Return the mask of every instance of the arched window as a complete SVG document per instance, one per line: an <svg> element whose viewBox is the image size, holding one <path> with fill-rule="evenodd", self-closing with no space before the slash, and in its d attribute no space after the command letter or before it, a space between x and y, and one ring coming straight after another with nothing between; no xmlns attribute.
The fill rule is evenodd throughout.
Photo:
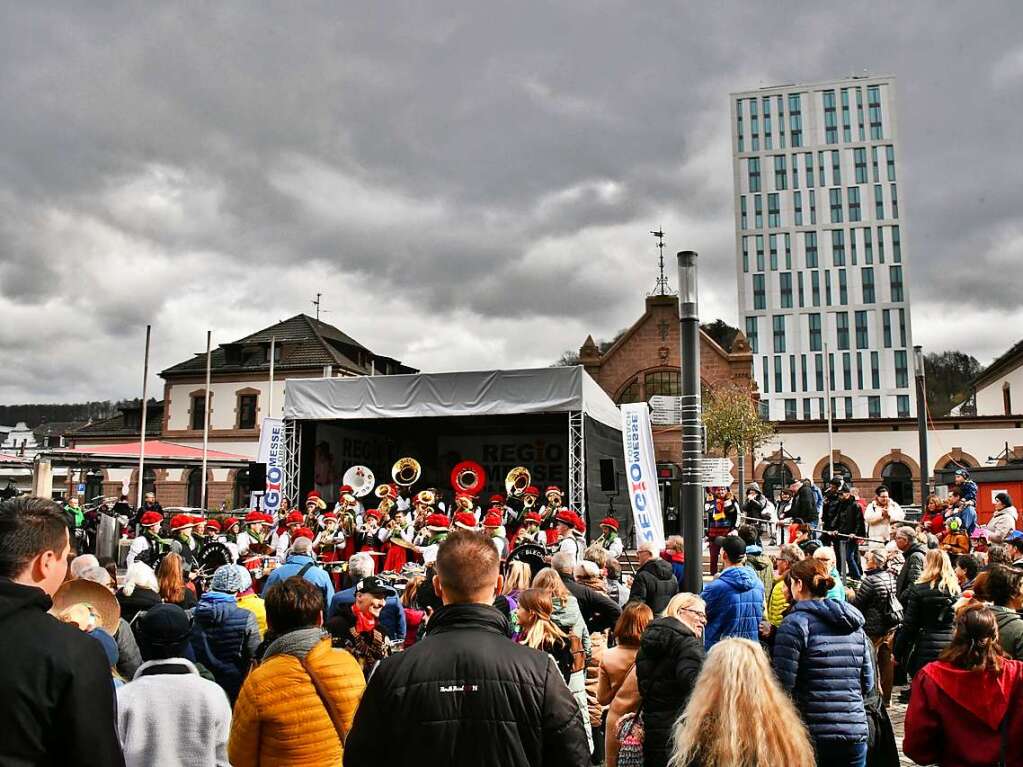
<svg viewBox="0 0 1023 767"><path fill-rule="evenodd" d="M202 503L202 468L194 468L189 471L187 478L186 501L186 505L190 507L197 508L201 507Z"/></svg>
<svg viewBox="0 0 1023 767"><path fill-rule="evenodd" d="M852 473L850 469L846 464L836 461L833 465L835 475L843 478L847 484L852 482ZM831 477L828 464L824 465L821 478L823 484L827 485Z"/></svg>
<svg viewBox="0 0 1023 767"><path fill-rule="evenodd" d="M890 497L901 505L911 504L913 500L913 486L911 469L906 464L899 461L895 461L885 466L882 472L883 483L889 488Z"/></svg>
<svg viewBox="0 0 1023 767"><path fill-rule="evenodd" d="M656 395L677 396L681 395L680 375L680 370L664 370L647 373L644 378L646 399Z"/></svg>
<svg viewBox="0 0 1023 767"><path fill-rule="evenodd" d="M248 468L242 468L236 473L233 500L233 507L235 509L248 507L250 498L250 480Z"/></svg>
<svg viewBox="0 0 1023 767"><path fill-rule="evenodd" d="M640 385L638 377L622 390L618 397L618 404L627 404L637 402L640 400Z"/></svg>
<svg viewBox="0 0 1023 767"><path fill-rule="evenodd" d="M763 476L763 485L762 489L764 494L773 501L777 500L778 495L781 490L790 486L794 479L791 471L787 465L783 463L772 463L765 470Z"/></svg>
<svg viewBox="0 0 1023 767"><path fill-rule="evenodd" d="M143 494L156 492L156 470L148 467L144 469L142 486Z"/></svg>

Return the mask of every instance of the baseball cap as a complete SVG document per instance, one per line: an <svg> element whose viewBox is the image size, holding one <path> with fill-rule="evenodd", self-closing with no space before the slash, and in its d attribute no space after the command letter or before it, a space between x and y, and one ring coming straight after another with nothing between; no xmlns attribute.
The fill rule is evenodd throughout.
<svg viewBox="0 0 1023 767"><path fill-rule="evenodd" d="M731 562L737 562L746 555L746 544L742 539L735 535L724 536L724 540L721 546Z"/></svg>
<svg viewBox="0 0 1023 767"><path fill-rule="evenodd" d="M357 583L355 589L356 593L369 593L375 596L390 596L395 594L394 590L381 579L374 576L368 576Z"/></svg>

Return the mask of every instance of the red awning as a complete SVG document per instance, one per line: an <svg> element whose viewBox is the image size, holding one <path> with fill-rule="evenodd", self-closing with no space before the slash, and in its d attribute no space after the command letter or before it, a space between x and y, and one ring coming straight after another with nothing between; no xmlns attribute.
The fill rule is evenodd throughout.
<svg viewBox="0 0 1023 767"><path fill-rule="evenodd" d="M157 440L146 440L145 457L154 461L179 459L202 460L202 448ZM140 442L86 445L63 451L64 453L85 454L96 457L138 458L140 450ZM207 450L207 460L250 461L251 457L212 450Z"/></svg>

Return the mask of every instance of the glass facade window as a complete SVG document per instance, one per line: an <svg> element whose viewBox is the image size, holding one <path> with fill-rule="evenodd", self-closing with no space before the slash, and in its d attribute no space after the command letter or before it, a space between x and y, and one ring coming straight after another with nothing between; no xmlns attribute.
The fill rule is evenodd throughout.
<svg viewBox="0 0 1023 767"><path fill-rule="evenodd" d="M892 145L888 145L885 147L886 153L887 176L888 182L896 182L896 177L895 165L894 146Z"/></svg>
<svg viewBox="0 0 1023 767"><path fill-rule="evenodd" d="M778 258L777 235L771 234L769 237L769 249L770 267L772 271L778 271Z"/></svg>
<svg viewBox="0 0 1023 767"><path fill-rule="evenodd" d="M782 272L780 275L780 303L782 308L793 308L792 276L792 272Z"/></svg>
<svg viewBox="0 0 1023 767"><path fill-rule="evenodd" d="M868 397L868 418L876 419L881 417L881 401L880 396L872 395Z"/></svg>
<svg viewBox="0 0 1023 767"><path fill-rule="evenodd" d="M754 310L762 310L766 309L765 275L761 274L754 274L752 278L754 306Z"/></svg>
<svg viewBox="0 0 1023 767"><path fill-rule="evenodd" d="M806 152L804 155L804 162L806 186L809 190L814 187L814 177L813 152Z"/></svg>
<svg viewBox="0 0 1023 767"><path fill-rule="evenodd" d="M825 281L825 302L827 306L832 306L832 296L831 273L828 269L824 271Z"/></svg>
<svg viewBox="0 0 1023 767"><path fill-rule="evenodd" d="M769 357L765 355L762 359L762 380L765 394L769 392ZM763 404L763 400L761 400L761 404Z"/></svg>
<svg viewBox="0 0 1023 767"><path fill-rule="evenodd" d="M785 136L785 125L784 102L783 96L779 95L776 97L777 113L777 121L779 137L779 147L784 149L786 145Z"/></svg>
<svg viewBox="0 0 1023 767"><path fill-rule="evenodd" d="M771 104L770 97L763 97L763 120L764 142L764 148L768 150L772 149L772 139Z"/></svg>
<svg viewBox="0 0 1023 767"><path fill-rule="evenodd" d="M844 353L842 356L843 380L843 388L846 390L852 390L852 376L851 353ZM851 417L851 407L847 407L846 417ZM851 398L847 401L851 403Z"/></svg>
<svg viewBox="0 0 1023 767"><path fill-rule="evenodd" d="M891 300L894 302L902 302L904 299L902 274L902 270L901 266L890 266Z"/></svg>
<svg viewBox="0 0 1023 767"><path fill-rule="evenodd" d="M870 136L871 140L877 140L882 138L882 121L880 97L878 86L868 87L868 102L869 114Z"/></svg>
<svg viewBox="0 0 1023 767"><path fill-rule="evenodd" d="M878 152L876 146L871 147L873 182L876 183L880 182L879 173Z"/></svg>
<svg viewBox="0 0 1023 767"><path fill-rule="evenodd" d="M860 197L860 188L855 186L847 188L848 213L850 222L857 222L861 221Z"/></svg>
<svg viewBox="0 0 1023 767"><path fill-rule="evenodd" d="M803 416L804 420L811 420L812 417L811 412L811 404L812 400L809 398L803 398Z"/></svg>
<svg viewBox="0 0 1023 767"><path fill-rule="evenodd" d="M785 335L785 319L784 315L775 315L772 320L773 324L773 349L775 353L784 353L786 350Z"/></svg>
<svg viewBox="0 0 1023 767"><path fill-rule="evenodd" d="M861 353L857 353L856 358L856 367L857 389L862 390L864 387L863 380L863 359Z"/></svg>
<svg viewBox="0 0 1023 767"><path fill-rule="evenodd" d="M769 400L761 399L758 403L758 413L760 418L765 421L770 419L770 413Z"/></svg>
<svg viewBox="0 0 1023 767"><path fill-rule="evenodd" d="M862 296L863 303L868 304L875 303L875 295L874 272L873 267L863 267L861 270Z"/></svg>
<svg viewBox="0 0 1023 767"><path fill-rule="evenodd" d="M831 230L832 240L832 262L834 266L845 266L845 245L844 230L839 229Z"/></svg>
<svg viewBox="0 0 1023 767"><path fill-rule="evenodd" d="M756 97L749 100L750 123L751 131L751 151L759 151L760 147L759 138L759 120Z"/></svg>
<svg viewBox="0 0 1023 767"><path fill-rule="evenodd" d="M836 390L835 364L835 358L833 353L828 353L828 368L829 385L832 391ZM832 399L831 405L832 409L834 413L834 399Z"/></svg>
<svg viewBox="0 0 1023 767"><path fill-rule="evenodd" d="M872 228L866 227L863 229L864 241L864 250L865 262L868 264L873 264Z"/></svg>
<svg viewBox="0 0 1023 767"><path fill-rule="evenodd" d="M878 390L880 386L879 352L875 351L870 352L871 376L871 387Z"/></svg>
<svg viewBox="0 0 1023 767"><path fill-rule="evenodd" d="M790 386L789 390L793 392L797 391L797 380L796 355L789 355L789 364Z"/></svg>
<svg viewBox="0 0 1023 767"><path fill-rule="evenodd" d="M774 180L776 190L783 191L787 189L787 180L786 155L776 155L774 158L774 166L775 176Z"/></svg>
<svg viewBox="0 0 1023 767"><path fill-rule="evenodd" d="M785 269L788 270L792 268L791 243L791 233L784 233L784 253Z"/></svg>
<svg viewBox="0 0 1023 767"><path fill-rule="evenodd" d="M838 143L835 96L835 92L832 90L822 92L823 101L825 132L825 143L830 144L834 144Z"/></svg>
<svg viewBox="0 0 1023 767"><path fill-rule="evenodd" d="M865 140L865 132L864 109L862 88L858 86L855 89L856 94L859 140L861 141Z"/></svg>
<svg viewBox="0 0 1023 767"><path fill-rule="evenodd" d="M799 308L803 308L805 304L804 297L804 287L803 272L801 271L796 272L797 280L798 304Z"/></svg>
<svg viewBox="0 0 1023 767"><path fill-rule="evenodd" d="M846 88L841 90L843 140L846 142L852 142L851 117L850 110L849 89Z"/></svg>
<svg viewBox="0 0 1023 767"><path fill-rule="evenodd" d="M848 396L844 398L845 418L853 418L853 398Z"/></svg>
<svg viewBox="0 0 1023 767"><path fill-rule="evenodd" d="M808 375L807 356L803 353L800 357L801 369L801 387L803 392L808 391Z"/></svg>
<svg viewBox="0 0 1023 767"><path fill-rule="evenodd" d="M754 220L755 218L754 227L757 229L763 228L763 202L762 195L756 194L758 195L754 195Z"/></svg>
<svg viewBox="0 0 1023 767"><path fill-rule="evenodd" d="M812 304L815 308L821 306L820 287L820 271L813 271L811 274L811 294Z"/></svg>
<svg viewBox="0 0 1023 767"><path fill-rule="evenodd" d="M875 220L881 220L885 219L884 210L883 193L882 186L879 184L874 185L875 207Z"/></svg>
<svg viewBox="0 0 1023 767"><path fill-rule="evenodd" d="M841 188L831 188L829 191L830 213L830 219L831 223L843 223L842 202Z"/></svg>
<svg viewBox="0 0 1023 767"><path fill-rule="evenodd" d="M857 234L856 229L850 229L849 232L850 257L852 265L857 265Z"/></svg>
<svg viewBox="0 0 1023 767"><path fill-rule="evenodd" d="M839 294L839 304L844 306L848 304L848 290L846 269L842 268L838 270Z"/></svg>
<svg viewBox="0 0 1023 767"><path fill-rule="evenodd" d="M824 369L823 354L815 354L815 389L819 392L824 390Z"/></svg>
<svg viewBox="0 0 1023 767"><path fill-rule="evenodd" d="M742 254L743 270L745 273L749 273L749 260L748 241L748 237L744 236L741 239L741 246Z"/></svg>
<svg viewBox="0 0 1023 767"><path fill-rule="evenodd" d="M816 269L818 266L818 256L817 233L812 231L804 232L804 244L806 268Z"/></svg>
<svg viewBox="0 0 1023 767"><path fill-rule="evenodd" d="M788 100L791 146L797 148L802 146L801 100L799 94L790 94Z"/></svg>
<svg viewBox="0 0 1023 767"><path fill-rule="evenodd" d="M861 184L868 183L867 172L866 149L861 147L853 150L854 160L854 168L856 183Z"/></svg>
<svg viewBox="0 0 1023 767"><path fill-rule="evenodd" d="M761 191L760 180L760 158L752 157L747 159L748 175L748 184L750 192L757 192Z"/></svg>
<svg viewBox="0 0 1023 767"><path fill-rule="evenodd" d="M795 189L799 187L799 183L798 160L799 154L795 153L791 155L791 178L792 188Z"/></svg>
<svg viewBox="0 0 1023 767"><path fill-rule="evenodd" d="M832 150L831 154L832 156L832 185L841 185L841 178L840 153L838 150Z"/></svg>
<svg viewBox="0 0 1023 767"><path fill-rule="evenodd" d="M885 246L884 248L885 240L883 227L879 226L877 228L877 242L878 262L882 264L885 263Z"/></svg>
<svg viewBox="0 0 1023 767"><path fill-rule="evenodd" d="M778 193L768 193L768 228L774 228L780 227L780 206Z"/></svg>
<svg viewBox="0 0 1023 767"><path fill-rule="evenodd" d="M901 418L906 418L910 417L910 399L908 395L897 395L897 415Z"/></svg>
<svg viewBox="0 0 1023 767"><path fill-rule="evenodd" d="M756 235L755 239L756 257L756 271L760 272L764 271L765 266L764 257L764 239L763 235Z"/></svg>
<svg viewBox="0 0 1023 767"><path fill-rule="evenodd" d="M797 403L796 399L784 399L784 416L786 421L797 420Z"/></svg>
<svg viewBox="0 0 1023 767"><path fill-rule="evenodd" d="M898 312L899 321L900 343L901 346L907 346L906 315L904 309L899 309Z"/></svg>
<svg viewBox="0 0 1023 767"><path fill-rule="evenodd" d="M883 334L883 343L885 348L892 348L892 335L891 314L890 310L883 310L882 314Z"/></svg>
<svg viewBox="0 0 1023 767"><path fill-rule="evenodd" d="M808 316L808 323L810 351L822 351L822 346L821 313L811 313L806 316Z"/></svg>
<svg viewBox="0 0 1023 767"><path fill-rule="evenodd" d="M894 350L894 361L896 385L897 388L903 388L908 387L907 351L903 350Z"/></svg>
<svg viewBox="0 0 1023 767"><path fill-rule="evenodd" d="M774 356L774 382L775 392L778 393L782 391L783 387L783 381L782 360L781 356Z"/></svg>
<svg viewBox="0 0 1023 767"><path fill-rule="evenodd" d="M840 350L847 350L850 348L849 327L849 317L848 312L838 312L835 314L836 320L836 332L837 348Z"/></svg>
<svg viewBox="0 0 1023 767"><path fill-rule="evenodd" d="M745 326L746 336L753 353L758 353L758 318L752 316L746 318Z"/></svg>
<svg viewBox="0 0 1023 767"><path fill-rule="evenodd" d="M741 153L744 149L743 122L743 116L742 99L736 101L736 123L737 145L737 151Z"/></svg>
<svg viewBox="0 0 1023 767"><path fill-rule="evenodd" d="M826 186L826 179L825 152L819 150L818 155L818 168L819 186Z"/></svg>
<svg viewBox="0 0 1023 767"><path fill-rule="evenodd" d="M899 217L898 197L896 184L892 183L890 186L890 193L892 217L894 219L898 219Z"/></svg>
<svg viewBox="0 0 1023 767"><path fill-rule="evenodd" d="M896 263L901 263L901 253L900 230L900 226L891 226L892 240L892 247L893 261Z"/></svg>
<svg viewBox="0 0 1023 767"><path fill-rule="evenodd" d="M740 228L744 230L748 229L748 212L747 197L744 195L740 195Z"/></svg>
<svg viewBox="0 0 1023 767"><path fill-rule="evenodd" d="M865 311L855 311L856 346L857 349L867 349L869 345L868 320L868 313Z"/></svg>
<svg viewBox="0 0 1023 767"><path fill-rule="evenodd" d="M800 191L794 191L793 194L794 222L795 226L803 226L802 194Z"/></svg>
<svg viewBox="0 0 1023 767"><path fill-rule="evenodd" d="M808 192L809 198L810 220L810 225L814 227L817 223L816 212L816 195L814 189L810 189Z"/></svg>

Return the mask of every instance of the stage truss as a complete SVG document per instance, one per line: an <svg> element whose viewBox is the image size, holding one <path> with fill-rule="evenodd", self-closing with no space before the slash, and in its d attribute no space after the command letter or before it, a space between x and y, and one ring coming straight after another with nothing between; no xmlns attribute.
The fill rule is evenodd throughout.
<svg viewBox="0 0 1023 767"><path fill-rule="evenodd" d="M284 419L284 455L283 462L285 473L284 494L289 500L292 508L304 508L300 494L300 466L301 444L301 429L299 421Z"/></svg>
<svg viewBox="0 0 1023 767"><path fill-rule="evenodd" d="M585 487L586 482L585 459L584 414L580 411L570 411L568 421L569 453L568 506L586 520Z"/></svg>

